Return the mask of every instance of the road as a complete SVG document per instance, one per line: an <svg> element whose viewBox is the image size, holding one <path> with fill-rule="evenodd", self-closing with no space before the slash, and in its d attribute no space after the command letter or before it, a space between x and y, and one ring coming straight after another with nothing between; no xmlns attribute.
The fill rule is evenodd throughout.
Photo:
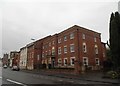
<svg viewBox="0 0 120 86"><path fill-rule="evenodd" d="M0 59L0 86L2 85L2 63Z"/></svg>
<svg viewBox="0 0 120 86"><path fill-rule="evenodd" d="M104 85L109 83L94 82L82 80L78 80L63 78L58 77L50 76L39 74L40 75L36 74L33 74L21 71L13 71L9 68L5 69L3 67L2 71L2 75L1 80L2 78L2 84L18 84L24 86L26 86L30 84L100 84Z"/></svg>

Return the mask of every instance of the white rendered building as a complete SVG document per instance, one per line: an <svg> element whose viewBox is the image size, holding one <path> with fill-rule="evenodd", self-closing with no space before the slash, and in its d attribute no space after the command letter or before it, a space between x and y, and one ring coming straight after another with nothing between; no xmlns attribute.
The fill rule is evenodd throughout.
<svg viewBox="0 0 120 86"><path fill-rule="evenodd" d="M19 63L20 69L26 69L27 65L27 47L24 47L20 49L20 62Z"/></svg>

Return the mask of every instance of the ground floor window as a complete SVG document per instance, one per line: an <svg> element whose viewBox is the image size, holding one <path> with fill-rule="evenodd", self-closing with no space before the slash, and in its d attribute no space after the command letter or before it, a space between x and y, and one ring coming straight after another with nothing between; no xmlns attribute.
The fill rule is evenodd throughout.
<svg viewBox="0 0 120 86"><path fill-rule="evenodd" d="M96 58L95 61L96 65L99 65L99 58Z"/></svg>
<svg viewBox="0 0 120 86"><path fill-rule="evenodd" d="M88 65L88 57L83 57L83 64L84 66Z"/></svg>
<svg viewBox="0 0 120 86"><path fill-rule="evenodd" d="M75 63L74 64L75 60L75 57L71 57L70 59L70 63L73 67Z"/></svg>
<svg viewBox="0 0 120 86"><path fill-rule="evenodd" d="M61 66L62 62L61 58L59 58L58 61L58 66Z"/></svg>
<svg viewBox="0 0 120 86"><path fill-rule="evenodd" d="M67 58L64 58L64 64L66 67L67 63Z"/></svg>

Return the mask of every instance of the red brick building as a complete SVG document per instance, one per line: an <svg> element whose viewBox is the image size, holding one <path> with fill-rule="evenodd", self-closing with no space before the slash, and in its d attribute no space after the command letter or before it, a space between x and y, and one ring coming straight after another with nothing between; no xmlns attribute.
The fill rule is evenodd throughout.
<svg viewBox="0 0 120 86"><path fill-rule="evenodd" d="M48 38L43 39L42 43L43 41L42 50L42 64L44 64L44 67L48 68L46 69L50 68L54 68L54 66L58 65L54 63L58 62L57 61L56 57L57 59L57 53L58 49L57 44L57 36L59 35L55 34L55 35L47 37Z"/></svg>
<svg viewBox="0 0 120 86"><path fill-rule="evenodd" d="M42 61L42 57L41 59L42 55L42 40L41 39L34 42L34 62L33 60L34 64L34 69L38 69L42 68L42 63L41 65Z"/></svg>
<svg viewBox="0 0 120 86"><path fill-rule="evenodd" d="M31 70L35 69L39 69L42 68L42 52L43 48L42 50L43 46L42 48L44 39L46 39L50 37L51 36L48 36L42 39L40 39L27 45L27 69Z"/></svg>
<svg viewBox="0 0 120 86"><path fill-rule="evenodd" d="M67 68L74 68L75 70L75 72L79 72L84 71L87 69L92 70L98 70L102 67L102 63L105 57L105 45L102 44L105 44L101 42L101 34L97 32L91 30L85 29L87 28L80 27L76 25L74 25L74 26L60 33L54 35L46 39L45 38L43 42L42 59L42 63L43 63L52 67ZM48 66L47 67L48 69Z"/></svg>
<svg viewBox="0 0 120 86"><path fill-rule="evenodd" d="M13 67L11 66L15 65L19 66L20 56L20 52L16 51L11 51L10 54L10 66Z"/></svg>
<svg viewBox="0 0 120 86"><path fill-rule="evenodd" d="M27 48L27 69L29 70L33 70L34 68L34 62L33 64L34 58L34 42L31 43L26 46Z"/></svg>
<svg viewBox="0 0 120 86"><path fill-rule="evenodd" d="M73 69L75 73L79 73L83 71L90 70L97 70L101 69L103 60L106 58L105 53L106 49L105 47L105 43L102 43L101 40L101 34L97 32L90 30L87 29L76 25L73 26L57 34L50 36L48 36L42 39L36 41L32 43L27 45L28 54L27 67L28 69L32 69L47 68L47 69L52 68L71 68Z"/></svg>
<svg viewBox="0 0 120 86"><path fill-rule="evenodd" d="M106 47L106 43L103 43L102 41L102 50L103 56L103 60L104 62L107 58L106 57L106 49L107 51Z"/></svg>

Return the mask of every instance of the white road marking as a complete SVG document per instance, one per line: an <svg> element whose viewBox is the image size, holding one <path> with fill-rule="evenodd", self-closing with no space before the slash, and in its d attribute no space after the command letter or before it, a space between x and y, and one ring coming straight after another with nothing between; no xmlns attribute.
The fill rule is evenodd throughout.
<svg viewBox="0 0 120 86"><path fill-rule="evenodd" d="M2 79L1 75L0 78L1 79Z"/></svg>
<svg viewBox="0 0 120 86"><path fill-rule="evenodd" d="M28 86L24 84L19 82L8 79L6 79L7 81L17 84L24 86Z"/></svg>

